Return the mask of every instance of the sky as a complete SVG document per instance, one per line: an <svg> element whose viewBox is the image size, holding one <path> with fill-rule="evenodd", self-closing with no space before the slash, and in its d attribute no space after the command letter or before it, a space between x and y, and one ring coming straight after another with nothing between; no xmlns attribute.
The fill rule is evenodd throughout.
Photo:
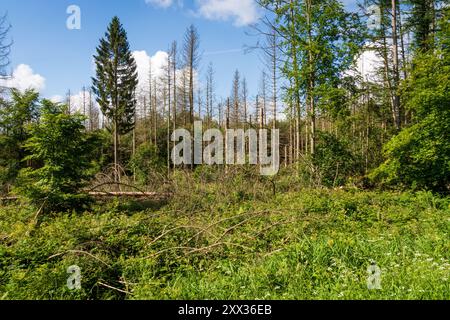
<svg viewBox="0 0 450 320"><path fill-rule="evenodd" d="M200 48L202 55L199 73L199 82L204 81L207 66L211 61L214 65L216 94L225 97L230 94L233 75L237 68L247 80L251 96L256 94L263 66L257 52L247 53L242 48L256 43L257 38L247 34L252 31L250 25L256 22L263 15L254 0L68 0L1 0L0 13L7 12L8 19L12 26L11 35L13 42L10 70L13 76L11 84L22 89L30 87L40 90L42 97L60 99L69 91L80 92L83 86L89 87L94 73L93 55L98 44L113 16L118 16L127 32L131 50L134 52L141 78L145 76L148 69L147 61L151 58L155 65L162 64L165 58L164 53L175 39L181 47L185 29L193 23L198 29L201 41ZM67 28L67 21L74 12L66 12L71 5L79 6L80 10L80 29L71 30ZM347 7L354 5L355 0L346 0Z"/></svg>

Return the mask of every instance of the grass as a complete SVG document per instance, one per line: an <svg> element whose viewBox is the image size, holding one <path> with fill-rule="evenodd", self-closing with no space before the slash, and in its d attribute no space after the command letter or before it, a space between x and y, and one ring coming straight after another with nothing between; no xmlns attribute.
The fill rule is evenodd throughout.
<svg viewBox="0 0 450 320"><path fill-rule="evenodd" d="M207 192L205 188L194 193L191 198L175 198L162 206L117 200L96 205L91 211L80 214L69 213L41 216L37 225L33 223L36 210L25 205L8 205L0 208L0 299L450 299L450 199L435 196L430 193L401 193L321 190L307 190L285 193L269 197L265 200L248 199L240 193L219 199L216 191ZM73 291L66 287L67 267L78 264L82 271L82 289ZM372 262L381 268L381 290L369 290L367 286L367 270Z"/></svg>

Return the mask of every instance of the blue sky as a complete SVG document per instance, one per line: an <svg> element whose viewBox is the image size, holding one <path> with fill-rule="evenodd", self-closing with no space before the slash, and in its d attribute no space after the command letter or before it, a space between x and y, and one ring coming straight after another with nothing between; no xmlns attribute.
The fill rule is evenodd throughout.
<svg viewBox="0 0 450 320"><path fill-rule="evenodd" d="M73 92L79 92L83 86L90 86L93 69L92 57L99 40L104 34L107 26L113 16L118 15L128 33L132 51L145 51L149 56L153 56L159 51L165 51L173 40L177 40L180 47L186 27L194 23L199 31L201 39L201 50L203 54L200 70L200 80L204 79L204 74L210 61L214 64L216 81L216 90L219 97L229 95L234 70L238 69L247 79L251 95L256 94L262 68L262 65L256 53L246 54L242 51L236 50L256 42L256 38L245 35L249 29L247 24L258 19L258 9L252 0L81 0L2 0L0 12L7 11L9 20L12 25L11 35L14 42L11 57L11 71L23 64L30 67L21 69L20 75L40 84L42 96L49 97L57 95L63 96L69 89ZM70 30L66 28L66 21L69 16L66 12L69 5L78 5L81 10L81 30Z"/></svg>

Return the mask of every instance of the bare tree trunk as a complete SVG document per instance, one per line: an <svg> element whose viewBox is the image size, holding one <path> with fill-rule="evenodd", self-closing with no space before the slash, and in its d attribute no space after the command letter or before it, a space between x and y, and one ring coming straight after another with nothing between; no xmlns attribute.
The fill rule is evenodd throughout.
<svg viewBox="0 0 450 320"><path fill-rule="evenodd" d="M272 47L272 70L273 102L273 129L276 129L277 115L277 40L275 31L274 29L272 37L273 38Z"/></svg>
<svg viewBox="0 0 450 320"><path fill-rule="evenodd" d="M156 147L158 146L157 139L157 132L158 126L157 121L158 123L157 114L157 98L156 83L156 79L153 79L153 114L154 124L153 122L154 129L153 127L154 135L154 142Z"/></svg>
<svg viewBox="0 0 450 320"><path fill-rule="evenodd" d="M310 121L310 153L314 156L316 146L315 144L316 118L314 96L313 92L314 88L314 70L312 50L312 30L311 23L312 9L312 5L311 0L306 0L306 14L308 29L308 42L309 46L308 51L308 66L309 70L308 75L308 97L309 101Z"/></svg>
<svg viewBox="0 0 450 320"><path fill-rule="evenodd" d="M399 65L398 46L397 23L397 0L392 0L392 42L393 62L394 84L394 103L395 125L397 130L399 130L401 126L400 97L398 93L398 88L400 80L399 73Z"/></svg>
<svg viewBox="0 0 450 320"><path fill-rule="evenodd" d="M177 78L176 74L177 68L177 42L174 41L172 45L172 53L173 83L173 130L176 130L177 122Z"/></svg>
<svg viewBox="0 0 450 320"><path fill-rule="evenodd" d="M119 182L119 178L118 157L118 128L117 119L114 119L114 162L114 180L116 183Z"/></svg>

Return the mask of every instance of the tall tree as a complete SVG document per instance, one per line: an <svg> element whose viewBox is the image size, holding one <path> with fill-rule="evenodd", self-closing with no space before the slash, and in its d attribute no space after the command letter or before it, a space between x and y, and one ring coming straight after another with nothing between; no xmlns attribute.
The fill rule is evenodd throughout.
<svg viewBox="0 0 450 320"><path fill-rule="evenodd" d="M136 108L135 92L138 82L137 68L135 60L132 55L127 38L127 34L118 17L114 17L111 22L104 37L100 40L100 44L97 49L97 53L94 57L96 65L96 76L93 80L93 91L97 97L97 101L100 106L103 113L111 121L114 140L114 157L115 179L116 183L120 178L118 165L119 161L119 136L132 131L135 125L135 106Z"/></svg>
<svg viewBox="0 0 450 320"><path fill-rule="evenodd" d="M177 124L177 104L178 102L177 87L177 43L175 40L172 44L171 49L172 66L173 80L173 128L175 131Z"/></svg>
<svg viewBox="0 0 450 320"><path fill-rule="evenodd" d="M210 128L213 116L213 106L215 97L214 96L214 73L213 64L209 63L206 76L206 105L208 128Z"/></svg>
<svg viewBox="0 0 450 320"><path fill-rule="evenodd" d="M243 115L244 126L246 126L248 121L248 87L246 78L244 77L242 80L242 97Z"/></svg>
<svg viewBox="0 0 450 320"><path fill-rule="evenodd" d="M11 27L7 20L7 15L5 14L4 16L0 17L0 77L2 77L6 76L6 68L9 64L10 63L9 56L12 43L9 39L8 40L10 29Z"/></svg>
<svg viewBox="0 0 450 320"><path fill-rule="evenodd" d="M395 125L397 130L400 129L401 123L401 115L400 96L398 90L400 81L399 64L398 41L398 9L398 4L397 0L391 0L392 29L392 44L393 66L393 73L394 95L394 99L393 106Z"/></svg>
<svg viewBox="0 0 450 320"><path fill-rule="evenodd" d="M191 25L186 31L184 38L184 56L185 68L187 69L189 80L189 93L188 91L189 99L189 108L190 124L192 125L194 122L194 73L199 63L200 58L199 51L200 39L199 34L195 26Z"/></svg>
<svg viewBox="0 0 450 320"><path fill-rule="evenodd" d="M259 0L261 4L275 15L274 28L281 40L285 52L289 52L290 58L282 69L285 77L294 79L294 87L291 91L299 104L299 94L306 105L310 124L309 128L310 152L315 154L316 134L315 130L316 118L319 109L324 109L327 99L323 97L338 89L342 73L349 69L364 40L364 34L363 27L357 15L348 13L344 10L342 2L335 0L318 0L314 1L308 0L299 1L287 0Z"/></svg>
<svg viewBox="0 0 450 320"><path fill-rule="evenodd" d="M240 78L240 74L238 70L236 70L234 74L232 88L232 96L231 94L232 101L231 99L233 111L232 120L234 126L237 127L239 123L240 117L240 106L241 102L240 95L241 94L240 90L241 82Z"/></svg>
<svg viewBox="0 0 450 320"><path fill-rule="evenodd" d="M433 46L433 36L436 30L433 30L436 12L435 7L435 3L440 1L432 0L408 0L411 7L411 12L407 20L407 25L414 35L414 45L418 50L425 51L430 50Z"/></svg>

